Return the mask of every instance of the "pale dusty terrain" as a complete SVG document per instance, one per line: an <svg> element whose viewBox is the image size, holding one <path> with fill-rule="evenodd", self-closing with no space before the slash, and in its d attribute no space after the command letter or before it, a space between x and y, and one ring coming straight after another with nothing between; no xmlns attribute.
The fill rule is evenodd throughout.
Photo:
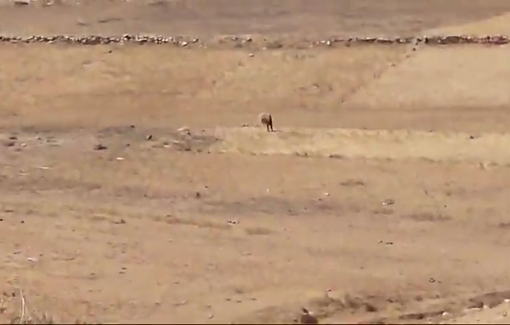
<svg viewBox="0 0 510 325"><path fill-rule="evenodd" d="M303 306L314 312L322 323L505 323L510 306L510 262L505 251L510 244L510 142L508 106L509 47L472 45L440 47L378 45L299 50L288 47L272 50L234 48L226 46L198 49L157 46L112 45L92 46L0 44L0 253L0 320L120 323L277 323L294 322ZM196 35L204 38L230 34L267 36L298 40L306 37L445 34L505 34L510 28L503 15L510 10L508 0L464 1L356 0L282 1L186 0L153 5L146 2L84 1L79 5L0 7L0 33L25 35L144 32L167 35ZM264 110L274 114L276 132L270 134L257 124L257 115Z"/></svg>

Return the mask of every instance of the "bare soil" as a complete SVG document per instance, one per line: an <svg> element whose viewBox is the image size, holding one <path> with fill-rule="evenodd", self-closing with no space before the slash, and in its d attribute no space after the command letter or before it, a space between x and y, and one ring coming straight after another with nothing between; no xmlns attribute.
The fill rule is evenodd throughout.
<svg viewBox="0 0 510 325"><path fill-rule="evenodd" d="M124 45L81 46L0 44L0 239L2 251L0 267L0 321L30 322L197 323L288 323L298 319L302 306L312 311L322 323L507 323L510 266L505 247L510 244L509 229L510 162L507 76L509 47L458 46L448 47L417 47L380 45L326 49L237 49L226 46L205 49ZM510 9L509 1L297 1L187 1L157 3L85 1L78 4L3 6L0 11L0 32L16 34L146 33L211 37L227 34L245 34L297 39L311 36L418 35L435 32L502 33L510 27L501 17ZM264 110L274 115L276 133L268 133L256 119Z"/></svg>

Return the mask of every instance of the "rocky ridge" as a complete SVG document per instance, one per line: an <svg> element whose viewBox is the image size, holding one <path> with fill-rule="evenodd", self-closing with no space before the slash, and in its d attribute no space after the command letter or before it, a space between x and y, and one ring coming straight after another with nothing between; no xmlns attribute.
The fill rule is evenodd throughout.
<svg viewBox="0 0 510 325"><path fill-rule="evenodd" d="M179 36L175 37L154 35L139 35L126 34L119 36L86 35L80 36L58 35L44 35L18 36L0 35L0 43L20 43L27 44L38 43L55 44L88 45L116 44L163 45L172 45L182 47L208 47L212 43L198 38ZM490 45L502 45L510 43L510 37L501 35L477 36L453 35L448 36L399 37L394 38L374 37L364 37L334 38L319 40L311 40L303 41L307 47L324 47L345 46L369 44L407 44L416 45L420 44L429 45L446 45L467 44ZM228 36L217 41L216 44L222 44L229 43L239 48L256 43L260 43L250 36ZM275 49L283 47L286 41L280 40L271 40L263 38L261 44L264 49Z"/></svg>

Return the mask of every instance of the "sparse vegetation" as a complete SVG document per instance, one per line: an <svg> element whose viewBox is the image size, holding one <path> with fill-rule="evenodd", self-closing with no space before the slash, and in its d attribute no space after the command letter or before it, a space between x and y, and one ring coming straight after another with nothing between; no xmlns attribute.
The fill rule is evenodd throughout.
<svg viewBox="0 0 510 325"><path fill-rule="evenodd" d="M38 1L16 6L0 2L1 28L19 35L0 35L0 144L0 236L2 243L0 278L7 293L0 300L0 322L20 324L49 324L75 321L108 320L112 322L171 323L345 323L349 321L388 323L442 322L455 319L468 307L506 308L507 291L475 296L471 293L505 285L510 267L503 257L508 223L510 116L503 111L510 104L508 50L495 44L505 43L509 8L509 0L463 1L364 0L276 1L100 1L94 0ZM44 1L55 8L39 8ZM464 316L485 314L485 309ZM421 35L451 35L425 38Z"/></svg>

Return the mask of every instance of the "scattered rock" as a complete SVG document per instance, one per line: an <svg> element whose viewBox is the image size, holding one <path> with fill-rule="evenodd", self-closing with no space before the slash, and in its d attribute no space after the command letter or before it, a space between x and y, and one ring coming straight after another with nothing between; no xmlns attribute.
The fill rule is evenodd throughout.
<svg viewBox="0 0 510 325"><path fill-rule="evenodd" d="M174 306L183 306L187 304L188 303L187 300L182 300L182 301L175 303Z"/></svg>
<svg viewBox="0 0 510 325"><path fill-rule="evenodd" d="M395 200L391 199L387 199L383 201L382 204L384 206L388 206L393 205L395 204Z"/></svg>
<svg viewBox="0 0 510 325"><path fill-rule="evenodd" d="M300 324L318 324L318 321L316 317L309 311L305 308L302 308L302 313L299 320Z"/></svg>
<svg viewBox="0 0 510 325"><path fill-rule="evenodd" d="M60 43L82 45L119 44L131 43L149 45L171 45L181 47L185 47L196 46L203 49L206 45L197 38L148 35L123 34L116 36L88 35L79 36L57 35L33 35L24 37L18 36L0 36L0 42L19 43L44 43L53 44ZM371 44L403 44L418 45L416 44L431 45L468 44L482 44L501 45L510 43L510 37L499 35L480 36L476 37L472 36L463 36L451 35L449 36L427 36L418 38L408 37L387 38L381 37L362 37L334 38L311 41L309 41L309 47L332 47L336 45L345 46ZM251 37L246 37L228 36L218 42L221 44L230 43L239 48L246 46L252 47L253 41ZM274 39L264 39L260 44L262 49L278 49L286 45L282 40ZM12 3L17 6L26 6L30 4L31 0L13 0ZM253 58L253 52L248 55ZM413 47L412 51L416 51L416 47Z"/></svg>
<svg viewBox="0 0 510 325"><path fill-rule="evenodd" d="M101 150L105 150L108 148L105 145L101 144L97 144L94 146L94 150L101 151Z"/></svg>
<svg viewBox="0 0 510 325"><path fill-rule="evenodd" d="M184 134L191 135L191 131L190 128L186 127L182 127L177 130L177 131L182 134Z"/></svg>
<svg viewBox="0 0 510 325"><path fill-rule="evenodd" d="M17 6L25 6L30 4L30 0L13 0L13 4Z"/></svg>
<svg viewBox="0 0 510 325"><path fill-rule="evenodd" d="M146 141L147 140L149 141L153 139L153 136L151 135L147 135L146 137Z"/></svg>
<svg viewBox="0 0 510 325"><path fill-rule="evenodd" d="M6 141L4 142L4 146L8 147L12 147L16 145L16 142L11 140Z"/></svg>

